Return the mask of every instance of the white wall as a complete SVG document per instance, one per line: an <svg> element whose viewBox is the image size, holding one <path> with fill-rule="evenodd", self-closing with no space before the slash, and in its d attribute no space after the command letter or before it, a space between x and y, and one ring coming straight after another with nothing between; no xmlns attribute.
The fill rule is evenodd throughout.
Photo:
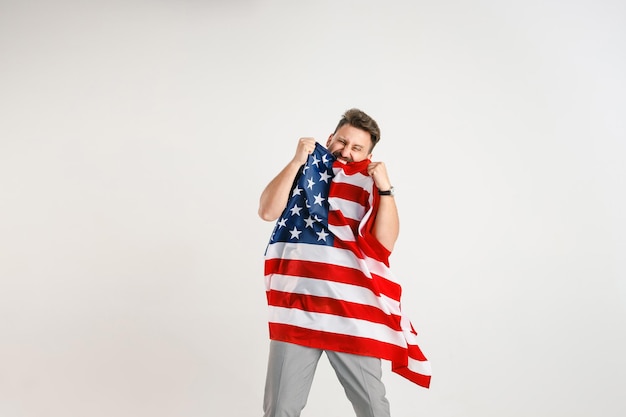
<svg viewBox="0 0 626 417"><path fill-rule="evenodd" d="M431 416L624 416L623 386L626 375L626 165L626 6L621 1L314 1L221 0L0 1L0 417L260 416L267 349L262 255L272 227L255 216L260 190L292 156L298 137L312 135L324 141L345 109L357 105L377 119L384 135L374 159L386 161L398 194L403 229L391 265L404 287L404 306L421 335L421 346L433 364L432 389L423 390L386 370L385 379L394 417ZM304 417L353 415L327 363L322 361Z"/></svg>

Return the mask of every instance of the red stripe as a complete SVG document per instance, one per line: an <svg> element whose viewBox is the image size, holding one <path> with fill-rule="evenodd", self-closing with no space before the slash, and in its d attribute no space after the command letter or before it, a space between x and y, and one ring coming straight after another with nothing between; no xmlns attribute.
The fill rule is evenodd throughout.
<svg viewBox="0 0 626 417"><path fill-rule="evenodd" d="M402 288L398 283L391 281L381 276L372 273L372 279L375 283L381 294L383 294L388 297L394 300L399 302L401 299Z"/></svg>
<svg viewBox="0 0 626 417"><path fill-rule="evenodd" d="M335 226L343 226L348 225L352 230L354 235L356 236L360 222L359 220L352 219L344 217L340 211L336 210L331 210L328 214L328 224Z"/></svg>
<svg viewBox="0 0 626 417"><path fill-rule="evenodd" d="M392 371L417 384L425 388L429 388L431 380L431 375L423 375L412 371L408 368L404 366L394 366L394 363L392 361Z"/></svg>
<svg viewBox="0 0 626 417"><path fill-rule="evenodd" d="M319 262L295 260L277 259L270 259L265 262L265 275L276 274L312 278L323 280L360 286L365 288L372 289L371 279L363 274L360 270L351 268Z"/></svg>
<svg viewBox="0 0 626 417"><path fill-rule="evenodd" d="M414 345L408 345L408 353L411 358L421 361L427 361L427 359L419 347L420 346Z"/></svg>
<svg viewBox="0 0 626 417"><path fill-rule="evenodd" d="M430 382L430 376L417 373L407 368L408 359L407 349L391 344L372 339L307 329L290 325L275 323L269 323L270 338L274 340L297 344L314 348L343 352L367 356L372 356L391 361L393 371L417 384L427 388ZM419 360L421 358L413 358Z"/></svg>
<svg viewBox="0 0 626 417"><path fill-rule="evenodd" d="M363 257L356 242L357 241L345 241L335 237L333 243L333 247L337 248L342 249L348 250L354 253L355 257L360 258L362 259Z"/></svg>
<svg viewBox="0 0 626 417"><path fill-rule="evenodd" d="M282 292L274 290L270 290L267 295L268 304L276 307L293 308L309 312L330 314L332 315L363 320L384 325L395 331L402 331L400 323L401 317L396 315L388 314L378 308L373 306L339 300L333 298L293 293Z"/></svg>
<svg viewBox="0 0 626 417"><path fill-rule="evenodd" d="M398 363L407 365L407 352L405 348L392 344L368 338L346 335L337 333L313 330L281 323L273 323L269 322L270 339L308 346L315 348L324 349L368 356L373 356L388 360L394 360Z"/></svg>
<svg viewBox="0 0 626 417"><path fill-rule="evenodd" d="M374 278L369 278L359 270L352 268L335 265L319 262L295 260L281 259L274 258L265 261L265 275L278 274L291 276L311 278L359 286L370 290L377 296L382 294L399 302L401 294L401 286L394 282L386 279L377 275L372 275Z"/></svg>
<svg viewBox="0 0 626 417"><path fill-rule="evenodd" d="M338 182L331 182L329 193L329 197L335 197L347 200L358 203L367 208L370 193L362 187L348 183Z"/></svg>
<svg viewBox="0 0 626 417"><path fill-rule="evenodd" d="M350 164L345 164L338 160L334 161L332 167L336 174L339 171L343 171L346 175L350 176L355 174L360 173L364 175L368 175L367 173L367 169L371 161L368 159L360 161L349 163Z"/></svg>

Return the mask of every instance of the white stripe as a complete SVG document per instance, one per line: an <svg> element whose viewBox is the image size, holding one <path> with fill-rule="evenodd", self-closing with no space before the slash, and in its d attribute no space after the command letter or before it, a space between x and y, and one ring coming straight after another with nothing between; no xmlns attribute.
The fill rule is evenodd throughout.
<svg viewBox="0 0 626 417"><path fill-rule="evenodd" d="M430 376L432 375L431 365L429 361L419 361L410 357L409 356L407 368L413 372L423 375Z"/></svg>
<svg viewBox="0 0 626 417"><path fill-rule="evenodd" d="M417 345L418 345L417 337L415 333L412 332L412 326L410 321L406 315L402 315L400 321L400 326L404 331L405 329L405 340L406 340L408 344Z"/></svg>
<svg viewBox="0 0 626 417"><path fill-rule="evenodd" d="M297 309L292 309L270 306L269 311L269 322L291 325L313 330L329 332L352 336L363 337L396 345L405 348L407 346L402 332L393 330L383 324L375 323L364 320L349 318L327 314L309 312Z"/></svg>
<svg viewBox="0 0 626 417"><path fill-rule="evenodd" d="M370 271L394 283L397 281L390 269L383 263L374 259L363 255L365 259L360 259L350 250L329 246L289 242L275 242L267 246L265 259L278 259L297 260L328 263L334 265L356 269L360 271L368 277L372 276Z"/></svg>
<svg viewBox="0 0 626 417"><path fill-rule="evenodd" d="M335 237L344 242L353 242L357 240L351 228L347 225L341 226L332 225L328 225L329 232L331 232Z"/></svg>
<svg viewBox="0 0 626 417"><path fill-rule="evenodd" d="M359 203L339 197L335 196L328 198L329 206L329 211L340 211L344 217L358 221L362 219L365 213L365 207Z"/></svg>
<svg viewBox="0 0 626 417"><path fill-rule="evenodd" d="M360 222L358 227L358 231L359 235L363 236L363 230L373 212L373 198L371 194L368 202L369 206L369 208L367 212L366 212Z"/></svg>
<svg viewBox="0 0 626 417"><path fill-rule="evenodd" d="M365 189L370 189L373 183L373 179L369 176L364 175L360 173L356 173L352 175L348 175L344 172L342 168L333 168L335 175L332 180L333 182L338 183L344 183L349 184Z"/></svg>
<svg viewBox="0 0 626 417"><path fill-rule="evenodd" d="M276 274L272 274L266 277L268 286L266 286L266 290L273 290L291 293L324 297L331 298L336 300L356 303L371 306L377 308L386 314L401 315L400 303L385 296L377 296L370 290L361 286L317 279Z"/></svg>
<svg viewBox="0 0 626 417"><path fill-rule="evenodd" d="M364 259L367 268L370 273L383 277L389 281L394 283L398 283L392 271L385 264L381 262L366 256Z"/></svg>

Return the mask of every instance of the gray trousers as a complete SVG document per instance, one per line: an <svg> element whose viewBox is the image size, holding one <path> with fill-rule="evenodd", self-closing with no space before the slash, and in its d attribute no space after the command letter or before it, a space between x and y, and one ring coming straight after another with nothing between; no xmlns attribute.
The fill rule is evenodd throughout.
<svg viewBox="0 0 626 417"><path fill-rule="evenodd" d="M338 352L326 351L283 342L271 341L264 398L264 417L298 417L306 404L312 383L317 364L323 351L325 352L355 411L357 417L390 417L389 403L385 396L385 387L381 380L382 374L381 360L377 358Z"/></svg>

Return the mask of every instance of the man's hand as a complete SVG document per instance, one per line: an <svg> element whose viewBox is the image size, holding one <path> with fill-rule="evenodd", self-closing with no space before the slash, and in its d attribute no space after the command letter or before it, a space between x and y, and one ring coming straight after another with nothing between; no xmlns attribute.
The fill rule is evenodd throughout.
<svg viewBox="0 0 626 417"><path fill-rule="evenodd" d="M368 165L368 174L372 177L377 188L384 191L391 189L391 185L385 164L382 162L373 162Z"/></svg>
<svg viewBox="0 0 626 417"><path fill-rule="evenodd" d="M308 137L304 137L299 139L295 155L294 154L293 162L300 166L306 163L308 156L314 151L316 142L315 138Z"/></svg>
<svg viewBox="0 0 626 417"><path fill-rule="evenodd" d="M399 234L399 219L395 199L386 197L379 200L379 205L375 220L373 231L374 235L381 244L390 251L392 251ZM385 164L382 162L373 162L368 165L368 173L372 178L378 190L385 191L390 189L391 185Z"/></svg>
<svg viewBox="0 0 626 417"><path fill-rule="evenodd" d="M314 151L316 142L314 138L305 137L299 139L295 154L292 159L283 169L266 187L262 193L260 199L258 213L261 218L267 221L272 221L277 219L284 209L287 203L291 186L301 166L306 163L309 155Z"/></svg>

